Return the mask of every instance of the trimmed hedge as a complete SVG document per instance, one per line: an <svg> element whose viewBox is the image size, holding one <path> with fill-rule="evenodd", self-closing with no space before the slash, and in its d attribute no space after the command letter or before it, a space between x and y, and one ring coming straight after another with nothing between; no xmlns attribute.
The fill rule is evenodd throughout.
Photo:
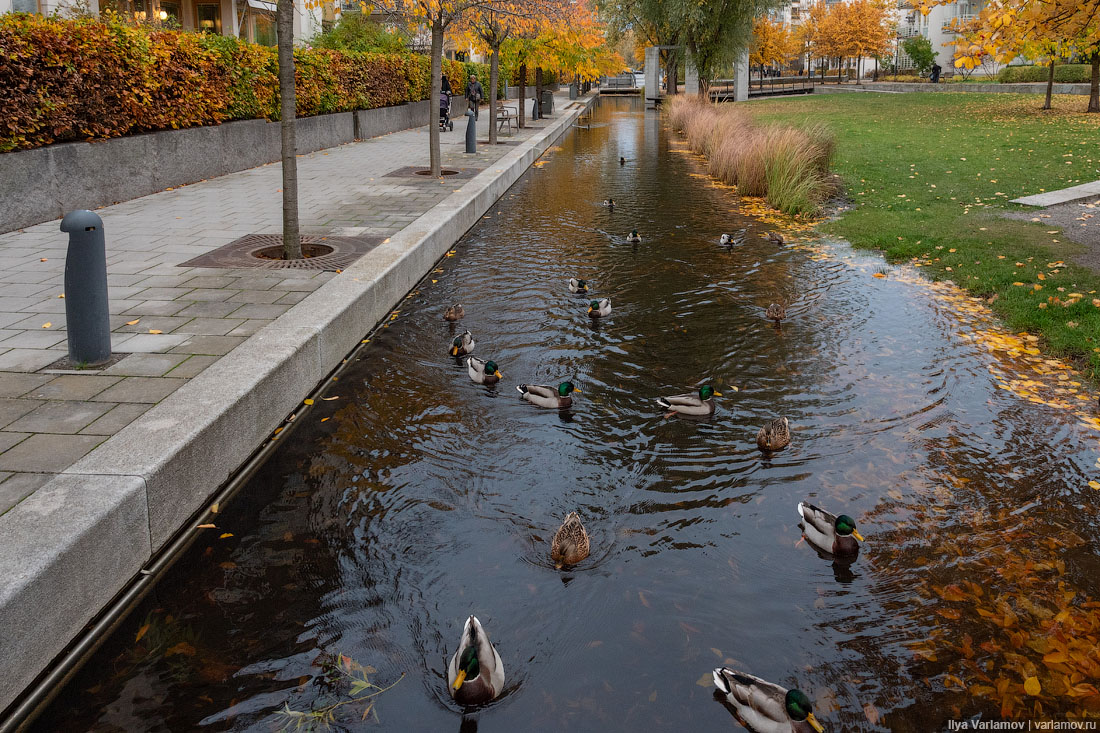
<svg viewBox="0 0 1100 733"><path fill-rule="evenodd" d="M233 37L140 28L110 21L7 14L0 16L0 152L38 147L61 141L102 139L142 132L216 124L229 120L261 118L278 120L277 52L274 48L252 44ZM325 49L295 50L298 117L380 107L427 99L429 95L430 59L425 55L340 52ZM444 60L444 70L454 90L461 92L472 69L488 78L485 65Z"/></svg>
<svg viewBox="0 0 1100 733"><path fill-rule="evenodd" d="M998 75L998 81L1004 83L1047 82L1049 77L1049 67L1045 65L1036 65L1032 66L1007 66L1001 69ZM1091 70L1089 64L1055 64L1055 83L1089 83L1091 75Z"/></svg>

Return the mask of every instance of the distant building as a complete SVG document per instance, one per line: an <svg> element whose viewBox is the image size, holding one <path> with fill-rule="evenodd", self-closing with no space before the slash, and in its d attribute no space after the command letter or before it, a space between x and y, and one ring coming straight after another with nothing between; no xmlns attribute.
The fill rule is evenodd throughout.
<svg viewBox="0 0 1100 733"><path fill-rule="evenodd" d="M914 69L913 62L900 47L900 43L909 37L922 36L929 40L937 56L937 62L945 71L954 69L954 42L957 34L951 29L956 22L965 23L977 17L985 4L985 0L961 0L944 5L933 7L927 15L923 15L917 10L913 8L910 0L899 0L898 8L901 15L898 26L899 52L899 69Z"/></svg>

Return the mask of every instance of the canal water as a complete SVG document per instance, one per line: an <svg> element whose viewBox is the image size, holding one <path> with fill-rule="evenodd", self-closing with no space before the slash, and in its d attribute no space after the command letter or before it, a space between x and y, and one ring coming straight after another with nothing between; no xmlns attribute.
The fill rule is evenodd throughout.
<svg viewBox="0 0 1100 733"><path fill-rule="evenodd" d="M747 216L734 191L710 182L701 163L636 100L603 99L587 129L574 129L517 183L394 314L219 518L37 721L39 731L268 731L297 725L301 713L347 700L349 674L390 690L332 710L337 729L404 731L664 731L740 729L714 693L709 670L722 663L807 692L827 730L933 731L975 716L1062 719L1096 708L1098 563L1095 515L1096 431L1043 395L1053 390L1074 405L1084 390L1071 373L1020 348L961 298L941 298L874 261L791 234L796 246L776 247L764 235L776 227ZM480 618L506 664L506 690L497 701L464 717L446 693L446 665L470 613ZM866 541L854 564L835 564L800 541L796 504L804 500L854 516ZM550 538L566 513L576 510L589 530L593 554L574 569L556 570L549 558ZM495 359L505 377L497 387L476 386L446 348L464 328L475 334L477 356ZM723 392L711 419L666 419L656 398L695 390L706 382ZM568 378L581 390L568 412L541 410L519 399L517 383L555 384ZM766 459L754 446L758 426L780 414L790 419L791 447ZM566 285L571 276L590 280L593 297L612 297L613 314L595 323ZM790 304L781 329L763 317L767 305L782 298ZM441 317L457 301L467 314L456 328ZM742 245L718 247L720 233L745 231ZM636 246L624 240L633 227L644 237Z"/></svg>

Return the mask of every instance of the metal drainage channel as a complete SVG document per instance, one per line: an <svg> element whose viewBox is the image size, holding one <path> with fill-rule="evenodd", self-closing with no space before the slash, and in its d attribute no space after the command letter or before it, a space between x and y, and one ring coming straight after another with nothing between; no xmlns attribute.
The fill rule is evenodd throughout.
<svg viewBox="0 0 1100 733"><path fill-rule="evenodd" d="M250 479L279 444L283 443L299 421L300 405L281 424L277 439L271 438L255 450L247 460L207 502L207 508L196 512L186 524L114 598L54 660L24 692L24 696L11 704L0 719L0 733L24 733L42 713L72 678L182 554L192 545L202 532L198 525L212 521L216 515L209 507L224 507ZM329 385L359 354L391 319L392 307L387 315L372 327L345 357L304 399L317 399ZM431 273L447 258L446 253L432 264L432 268L398 301L398 305L429 281Z"/></svg>

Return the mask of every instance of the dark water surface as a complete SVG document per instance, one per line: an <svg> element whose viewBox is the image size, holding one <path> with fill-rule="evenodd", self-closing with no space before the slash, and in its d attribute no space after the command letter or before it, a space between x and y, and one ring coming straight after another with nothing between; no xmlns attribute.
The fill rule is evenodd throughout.
<svg viewBox="0 0 1100 733"><path fill-rule="evenodd" d="M338 710L346 730L457 731L463 719L446 693L445 671L467 614L478 614L506 663L506 692L464 724L467 731L665 731L741 729L713 694L709 670L723 662L808 693L829 730L941 731L949 718L1010 715L1066 718L1094 705L1087 688L1068 695L1064 684L1092 684L1090 657L1051 666L1042 657L1087 638L1099 581L1092 488L1097 436L1070 414L999 388L995 359L952 310L921 289L844 261L772 245L761 235L773 228L739 214L737 197L700 174L702 169L636 100L602 100L589 130L576 130L520 181L458 247L327 393L246 488L56 701L37 731L269 731L296 721L275 714L339 701L320 678L324 655L348 655L383 686L404 676L361 722L363 705ZM852 567L835 566L801 542L795 505L802 499L852 514L868 541ZM440 318L452 302L463 302L479 356L497 360L505 378L498 387L477 386L445 351L455 329ZM577 509L592 536L593 556L569 572L556 571L549 559L549 541L564 515ZM708 380L724 393L711 420L664 420L655 397L692 390ZM556 384L568 377L582 390L570 412L542 411L519 400L516 383ZM756 428L778 413L789 417L795 437L791 448L765 461L754 446ZM571 275L589 278L595 295L613 297L613 316L594 326L566 285ZM792 303L781 331L763 318L765 307L781 297ZM716 245L720 232L748 228L745 244L728 252ZM1021 683L1035 675L1043 696L1027 697ZM645 238L637 247L622 240L635 225Z"/></svg>

